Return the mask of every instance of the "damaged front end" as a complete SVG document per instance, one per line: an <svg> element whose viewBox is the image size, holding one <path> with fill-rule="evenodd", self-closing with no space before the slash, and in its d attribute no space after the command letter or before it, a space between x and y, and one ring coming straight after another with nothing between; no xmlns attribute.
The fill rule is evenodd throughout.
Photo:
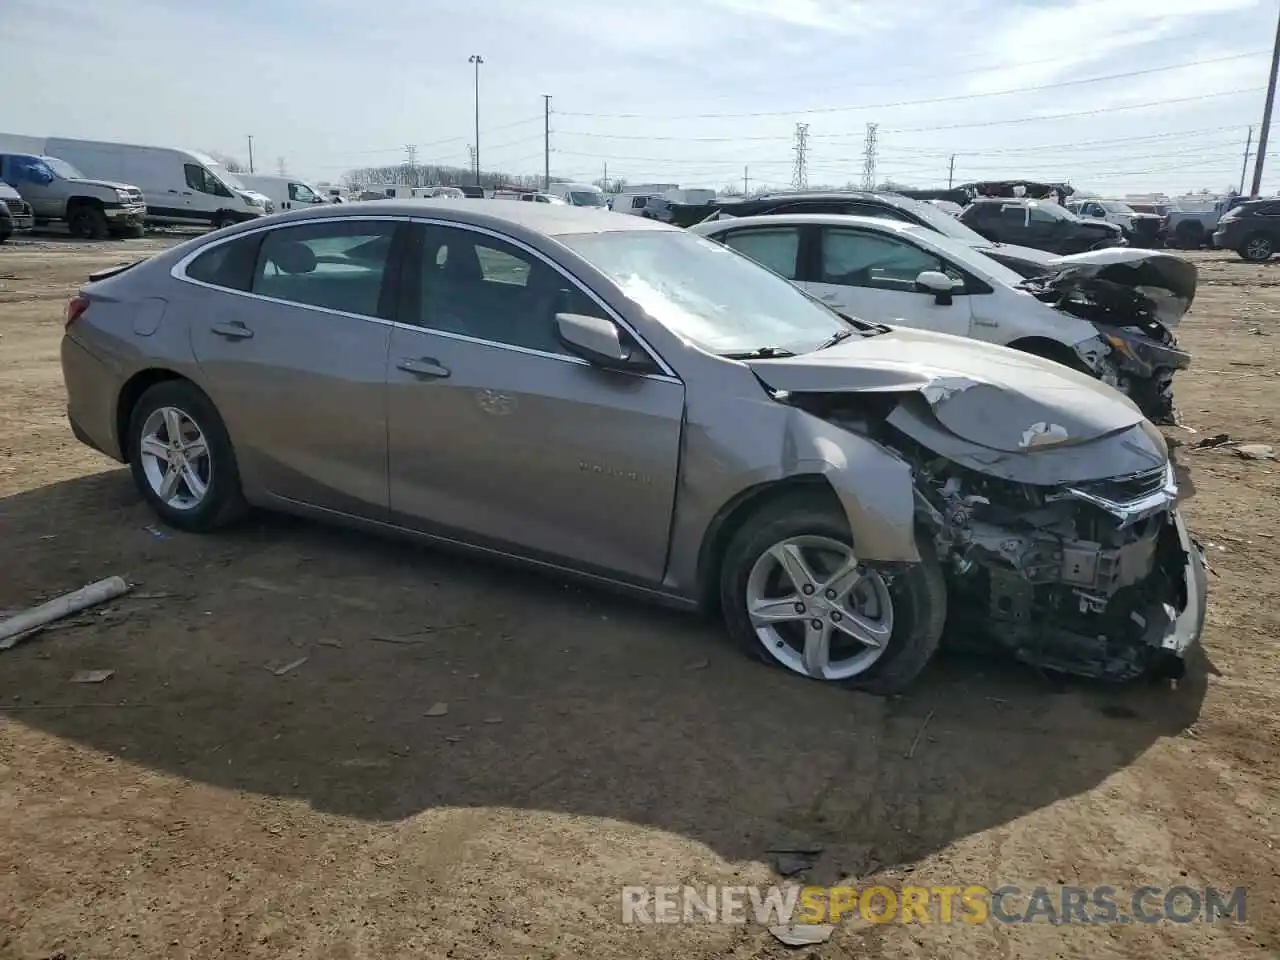
<svg viewBox="0 0 1280 960"><path fill-rule="evenodd" d="M1050 274L1025 280L1022 286L1042 301L1068 314L1092 322L1099 335L1075 348L1083 363L1102 380L1129 396L1153 423L1174 423L1173 380L1176 371L1190 367L1191 355L1179 347L1173 331L1194 301L1198 273L1192 262L1164 253L1131 249L1110 249L1057 258Z"/></svg>
<svg viewBox="0 0 1280 960"><path fill-rule="evenodd" d="M919 367L892 387L874 362L849 376L850 389L822 389L813 377L778 375L760 365L756 372L779 401L881 444L908 464L913 475L917 535L930 541L947 577L947 634L954 641L986 640L1035 666L1119 682L1145 674L1180 677L1185 652L1201 636L1208 583L1203 555L1191 538L1177 510L1177 485L1162 436L1133 410L1079 374L1041 369L1038 391L1021 371L1012 370L1003 379L938 371L927 377Z"/></svg>

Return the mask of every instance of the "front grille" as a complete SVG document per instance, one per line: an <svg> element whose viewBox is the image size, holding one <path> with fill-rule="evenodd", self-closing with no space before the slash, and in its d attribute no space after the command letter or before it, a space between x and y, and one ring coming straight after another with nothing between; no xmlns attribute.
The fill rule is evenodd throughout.
<svg viewBox="0 0 1280 960"><path fill-rule="evenodd" d="M1120 504L1128 503L1162 490L1166 481L1167 468L1163 466L1155 469L1126 477L1112 478L1075 485L1075 489L1099 498Z"/></svg>
<svg viewBox="0 0 1280 960"><path fill-rule="evenodd" d="M6 198L5 203L12 214L19 215L24 215L26 212L26 202L19 198Z"/></svg>

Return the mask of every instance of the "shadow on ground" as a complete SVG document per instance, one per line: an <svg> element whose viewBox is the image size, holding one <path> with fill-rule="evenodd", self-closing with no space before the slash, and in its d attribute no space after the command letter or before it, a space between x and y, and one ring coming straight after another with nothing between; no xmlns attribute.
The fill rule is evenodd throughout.
<svg viewBox="0 0 1280 960"><path fill-rule="evenodd" d="M823 687L744 660L712 624L540 576L281 518L261 517L222 535L197 537L158 530L121 469L0 500L0 532L14 569L0 586L0 607L18 607L117 572L141 584L133 596L83 618L88 625L53 631L0 655L0 715L163 772L233 790L302 799L318 810L365 820L394 821L433 807L506 806L618 819L681 834L734 859L758 858L781 837L803 836L824 844L838 869L852 872L921 858L967 835L992 828L1098 785L1157 741L1185 729L1197 716L1206 685L1203 662L1179 686L1056 684L1013 665L965 657L941 657L908 697L889 701ZM115 676L96 688L67 683L74 669L113 668Z"/></svg>

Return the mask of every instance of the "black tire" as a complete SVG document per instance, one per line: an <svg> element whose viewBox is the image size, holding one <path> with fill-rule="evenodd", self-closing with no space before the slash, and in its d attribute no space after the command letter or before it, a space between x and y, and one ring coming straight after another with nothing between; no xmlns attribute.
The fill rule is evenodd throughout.
<svg viewBox="0 0 1280 960"><path fill-rule="evenodd" d="M1192 250L1199 249L1204 244L1204 230L1198 223L1185 222L1176 228L1173 238L1173 246L1178 249Z"/></svg>
<svg viewBox="0 0 1280 960"><path fill-rule="evenodd" d="M1275 243L1269 235L1258 232L1250 235L1245 238L1237 252L1241 258L1248 262L1259 263L1268 261L1275 251Z"/></svg>
<svg viewBox="0 0 1280 960"><path fill-rule="evenodd" d="M211 228L215 231L222 229L230 224L232 221L229 216L222 211L217 211L211 222Z"/></svg>
<svg viewBox="0 0 1280 960"><path fill-rule="evenodd" d="M1037 342L1033 342L1024 345L1017 343L1011 344L1012 347L1030 355L1051 361L1096 378L1096 374L1087 367L1082 359L1073 351L1064 345L1055 343Z"/></svg>
<svg viewBox="0 0 1280 960"><path fill-rule="evenodd" d="M4 244L9 240L13 233L9 231L0 231L0 244Z"/></svg>
<svg viewBox="0 0 1280 960"><path fill-rule="evenodd" d="M107 238L109 234L109 230L106 218L103 211L92 206L82 205L73 210L68 220L68 227L71 234L76 237L84 239L99 240Z"/></svg>
<svg viewBox="0 0 1280 960"><path fill-rule="evenodd" d="M774 500L755 513L735 532L728 546L720 572L720 598L722 612L731 637L748 656L786 670L767 650L755 631L746 610L746 591L750 572L759 557L777 543L795 536L818 535L852 545L848 522L839 504L808 491ZM877 695L892 695L905 689L926 666L939 645L946 617L946 587L942 571L927 538L918 537L922 561L896 569L887 586L894 610L893 629L883 654L865 671L847 680L839 681L842 685Z"/></svg>
<svg viewBox="0 0 1280 960"><path fill-rule="evenodd" d="M203 392L187 380L170 380L154 385L143 393L130 414L127 451L133 479L141 494L162 521L175 528L190 532L207 532L227 525L243 517L248 509L242 493L234 450L221 418L213 404ZM199 504L188 509L178 509L160 500L147 477L141 449L143 428L148 418L156 411L166 407L176 408L197 424L206 441L209 453L207 492Z"/></svg>

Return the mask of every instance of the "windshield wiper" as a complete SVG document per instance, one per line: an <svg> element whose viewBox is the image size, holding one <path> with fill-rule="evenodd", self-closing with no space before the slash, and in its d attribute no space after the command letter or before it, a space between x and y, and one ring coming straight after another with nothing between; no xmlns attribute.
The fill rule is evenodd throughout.
<svg viewBox="0 0 1280 960"><path fill-rule="evenodd" d="M855 331L851 330L839 330L814 348L815 351L829 348L834 346L853 336Z"/></svg>
<svg viewBox="0 0 1280 960"><path fill-rule="evenodd" d="M749 351L733 352L721 354L724 358L741 360L782 358L795 356L794 352L781 347L771 346L764 346Z"/></svg>

